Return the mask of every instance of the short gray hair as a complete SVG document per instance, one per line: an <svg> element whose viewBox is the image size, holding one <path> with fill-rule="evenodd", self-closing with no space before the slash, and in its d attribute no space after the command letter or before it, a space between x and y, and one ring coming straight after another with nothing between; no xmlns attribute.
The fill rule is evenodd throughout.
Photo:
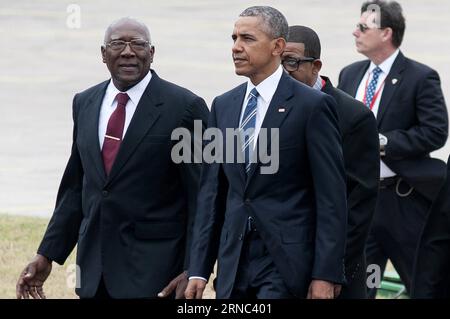
<svg viewBox="0 0 450 319"><path fill-rule="evenodd" d="M269 6L253 6L244 10L239 16L242 17L259 17L262 19L266 33L274 38L282 38L286 40L288 35L288 23L285 17L281 12L274 8Z"/></svg>
<svg viewBox="0 0 450 319"><path fill-rule="evenodd" d="M105 45L108 41L112 31L116 26L125 23L132 23L138 25L142 28L149 43L151 43L151 39L149 30L147 26L142 22L134 18L130 17L123 17L119 19L112 22L105 31L104 41Z"/></svg>

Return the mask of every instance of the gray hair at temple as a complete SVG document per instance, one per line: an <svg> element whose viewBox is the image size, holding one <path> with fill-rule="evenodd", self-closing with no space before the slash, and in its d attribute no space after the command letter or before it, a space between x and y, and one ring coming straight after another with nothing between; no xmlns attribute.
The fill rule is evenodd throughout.
<svg viewBox="0 0 450 319"><path fill-rule="evenodd" d="M274 39L279 38L287 39L288 31L288 23L285 17L281 12L274 8L269 6L254 6L246 9L238 16L243 17L260 17L263 21L265 32L269 35Z"/></svg>
<svg viewBox="0 0 450 319"><path fill-rule="evenodd" d="M126 23L131 23L140 26L143 30L145 34L146 38L145 40L148 40L151 45L151 39L149 30L147 26L142 22L134 18L130 17L124 17L119 19L112 22L108 27L105 32L104 41L105 45L109 40L109 38L113 29L119 25Z"/></svg>

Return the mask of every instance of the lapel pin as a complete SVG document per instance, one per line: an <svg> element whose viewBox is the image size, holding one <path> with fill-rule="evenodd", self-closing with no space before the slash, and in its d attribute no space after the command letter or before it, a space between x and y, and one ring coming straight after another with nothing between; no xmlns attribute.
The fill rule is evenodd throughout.
<svg viewBox="0 0 450 319"><path fill-rule="evenodd" d="M278 109L278 110L279 113L283 113L287 110L285 108L281 107Z"/></svg>
<svg viewBox="0 0 450 319"><path fill-rule="evenodd" d="M394 85L399 81L395 78L393 79L392 80L392 84Z"/></svg>

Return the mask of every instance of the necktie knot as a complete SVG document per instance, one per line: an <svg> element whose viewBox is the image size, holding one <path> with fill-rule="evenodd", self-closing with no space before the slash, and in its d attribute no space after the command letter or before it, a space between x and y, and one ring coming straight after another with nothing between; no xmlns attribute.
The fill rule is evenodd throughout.
<svg viewBox="0 0 450 319"><path fill-rule="evenodd" d="M259 97L259 93L256 88L253 88L250 93L251 97L257 98Z"/></svg>
<svg viewBox="0 0 450 319"><path fill-rule="evenodd" d="M382 71L380 67L377 66L372 72L374 77L378 77Z"/></svg>
<svg viewBox="0 0 450 319"><path fill-rule="evenodd" d="M129 97L127 93L119 93L116 95L117 103L118 101L118 106L123 106L125 107L129 99Z"/></svg>

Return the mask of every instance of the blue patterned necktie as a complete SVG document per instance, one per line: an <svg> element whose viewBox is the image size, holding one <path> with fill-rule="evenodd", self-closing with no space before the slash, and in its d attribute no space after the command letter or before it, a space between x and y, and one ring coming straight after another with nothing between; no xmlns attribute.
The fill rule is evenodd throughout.
<svg viewBox="0 0 450 319"><path fill-rule="evenodd" d="M245 170L247 174L250 170L251 162L251 158L253 151L253 143L255 136L255 129L257 109L257 99L259 95L258 91L254 87L250 93L250 98L246 106L242 120L239 128L241 133L242 151L245 161Z"/></svg>
<svg viewBox="0 0 450 319"><path fill-rule="evenodd" d="M372 72L373 76L366 90L366 98L365 102L366 106L370 108L372 101L374 97L380 73L383 71L377 66Z"/></svg>

